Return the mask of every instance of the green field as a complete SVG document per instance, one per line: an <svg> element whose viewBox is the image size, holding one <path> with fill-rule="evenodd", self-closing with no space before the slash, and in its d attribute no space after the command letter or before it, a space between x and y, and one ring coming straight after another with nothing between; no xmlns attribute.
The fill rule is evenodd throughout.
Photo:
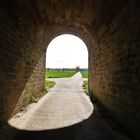
<svg viewBox="0 0 140 140"><path fill-rule="evenodd" d="M82 75L83 78L88 78L88 71L80 71Z"/></svg>
<svg viewBox="0 0 140 140"><path fill-rule="evenodd" d="M46 78L60 78L69 77L73 76L76 72L75 70L46 70L45 75Z"/></svg>

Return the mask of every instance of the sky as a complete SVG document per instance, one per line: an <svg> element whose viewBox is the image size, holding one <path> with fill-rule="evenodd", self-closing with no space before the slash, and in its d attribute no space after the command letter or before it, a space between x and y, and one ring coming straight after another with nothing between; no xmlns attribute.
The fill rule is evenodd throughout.
<svg viewBox="0 0 140 140"><path fill-rule="evenodd" d="M88 53L87 48L85 44L79 37L73 35L67 34L62 35L58 36L52 40L48 46L46 53L46 68L76 68L74 67L79 66L81 68L88 68Z"/></svg>

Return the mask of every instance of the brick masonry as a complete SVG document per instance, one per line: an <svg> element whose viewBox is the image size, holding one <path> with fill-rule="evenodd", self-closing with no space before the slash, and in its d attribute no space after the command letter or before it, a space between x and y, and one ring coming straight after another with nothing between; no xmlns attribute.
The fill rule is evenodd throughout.
<svg viewBox="0 0 140 140"><path fill-rule="evenodd" d="M8 119L11 115L14 109L17 110L21 106L26 104L29 103L33 94L36 94L41 91L43 87L44 75L44 61L43 56L45 57L43 49L41 51L41 46L43 46L42 39L40 39L42 36L41 29L38 25L38 28L36 27L34 22L32 21L27 20L23 19L22 14L19 22L17 18L11 17L11 16L8 12L1 9L0 12L0 25L1 29L0 34L1 41L0 42L1 45L0 50L0 84L1 90L0 94L1 98L0 107L1 113L0 118L1 116L1 120L6 119ZM16 105L18 100L19 100L19 101L18 105L16 109L15 108ZM20 100L19 99L21 96Z"/></svg>
<svg viewBox="0 0 140 140"><path fill-rule="evenodd" d="M114 1L110 0L106 1L101 0L95 1L85 0L81 1L77 0L68 2L69 1L63 0L59 4L57 0L53 1L49 0L31 1L26 0L22 1L16 0L12 2L9 0L1 0L0 5L0 120L3 122L7 120L12 114L17 112L21 107L26 105L30 102L32 95L38 95L43 90L44 85L45 54L48 43L55 37L60 34L69 33L79 36L87 45L89 52L89 89L117 119L128 127L137 138L139 138L140 110L139 112L140 102L140 85L139 87L140 79L140 56L139 58L140 50L140 23L139 19L140 15L140 5L139 0L131 1L133 0L120 0Z"/></svg>
<svg viewBox="0 0 140 140"><path fill-rule="evenodd" d="M140 30L139 11L138 7L139 7L137 3L127 2L123 7L117 14L114 18L113 10L110 14L108 18L104 17L101 19L99 19L95 25L93 23L93 28L95 28L101 24L101 26L96 32L94 36L94 47L93 51L89 52L90 56L89 74L90 72L89 81L89 86L90 90L102 103L117 119L125 125L138 137L140 136L140 125L139 127L140 121L140 114L139 110L140 104L140 69L139 71L140 63L140 45L139 47L140 41L140 37L138 33ZM109 13L110 9L106 9L103 14L107 15ZM101 23L102 19L105 22Z"/></svg>

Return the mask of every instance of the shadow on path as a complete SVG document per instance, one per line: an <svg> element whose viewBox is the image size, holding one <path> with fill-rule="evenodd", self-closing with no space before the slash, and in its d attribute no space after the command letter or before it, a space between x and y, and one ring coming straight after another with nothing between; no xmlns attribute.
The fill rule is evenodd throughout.
<svg viewBox="0 0 140 140"><path fill-rule="evenodd" d="M49 130L37 131L33 131L19 130L10 126L7 127L7 129L3 130L3 134L0 140L129 140L126 137L113 130L101 119L99 114L97 110L95 109L91 116L87 119L81 122L71 126L58 129Z"/></svg>

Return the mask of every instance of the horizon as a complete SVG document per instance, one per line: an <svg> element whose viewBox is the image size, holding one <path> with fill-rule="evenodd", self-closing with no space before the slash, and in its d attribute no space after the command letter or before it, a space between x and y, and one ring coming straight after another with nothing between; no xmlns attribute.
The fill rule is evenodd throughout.
<svg viewBox="0 0 140 140"><path fill-rule="evenodd" d="M76 67L74 68L45 68L48 69L76 69ZM80 68L79 66L79 69L89 69L87 68Z"/></svg>

